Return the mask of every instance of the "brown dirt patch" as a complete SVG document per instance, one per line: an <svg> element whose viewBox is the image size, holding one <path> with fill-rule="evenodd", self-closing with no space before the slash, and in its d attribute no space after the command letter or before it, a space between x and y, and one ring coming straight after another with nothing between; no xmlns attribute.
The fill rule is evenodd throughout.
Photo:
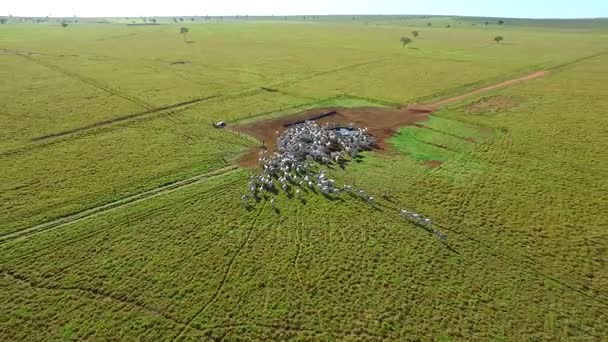
<svg viewBox="0 0 608 342"><path fill-rule="evenodd" d="M513 98L506 96L492 96L494 97L485 98L475 102L466 107L465 112L468 113L475 114L487 112L495 112L506 111L511 109L515 107L518 103Z"/></svg>
<svg viewBox="0 0 608 342"><path fill-rule="evenodd" d="M442 165L442 161L434 160L428 160L430 161L425 161L424 164L428 167L433 169L438 168Z"/></svg>
<svg viewBox="0 0 608 342"><path fill-rule="evenodd" d="M428 118L430 112L413 111L407 108L360 107L356 108L330 107L326 108L312 109L296 114L234 126L235 130L255 137L264 144L269 151L273 151L276 147L276 141L278 137L289 125L300 121L312 119L319 124L327 123L345 125L353 124L358 127L367 127L370 134L377 140L378 149L386 151L390 149L384 140L394 135L397 128L409 125L413 125ZM251 151L240 160L241 166L253 166L257 164L260 148Z"/></svg>

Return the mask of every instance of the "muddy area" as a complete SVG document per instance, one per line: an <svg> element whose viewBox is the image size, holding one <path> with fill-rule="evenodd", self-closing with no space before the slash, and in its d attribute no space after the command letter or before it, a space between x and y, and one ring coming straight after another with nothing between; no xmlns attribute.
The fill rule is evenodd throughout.
<svg viewBox="0 0 608 342"><path fill-rule="evenodd" d="M240 160L240 164L244 166L253 166L257 165L259 150L266 149L273 151L276 147L276 141L278 137L284 130L293 125L308 120L312 120L319 124L327 123L342 126L354 125L361 128L367 127L370 133L377 141L379 150L387 151L391 148L384 141L393 135L399 127L415 124L428 118L430 111L419 111L405 108L363 107L353 108L331 107L308 110L297 114L258 121L232 127L238 131L253 136L263 143L263 147L251 151Z"/></svg>

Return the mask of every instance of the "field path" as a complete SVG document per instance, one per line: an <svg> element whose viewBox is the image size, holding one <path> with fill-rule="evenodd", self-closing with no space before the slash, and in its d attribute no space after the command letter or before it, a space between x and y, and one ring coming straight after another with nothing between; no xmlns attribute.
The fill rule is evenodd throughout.
<svg viewBox="0 0 608 342"><path fill-rule="evenodd" d="M408 108L415 110L423 110L434 111L441 107L442 107L476 96L481 94L513 85L544 76L549 72L546 70L542 70L518 78L512 79L484 87L459 95L434 102L429 104L408 106Z"/></svg>
<svg viewBox="0 0 608 342"><path fill-rule="evenodd" d="M238 169L238 165L229 165L229 166L213 171L195 176L133 195L99 206L92 208L67 216L50 221L8 234L0 237L0 245L10 240L17 240L28 237L33 235L62 227L108 211L114 210L152 198L179 190L179 189L233 172Z"/></svg>

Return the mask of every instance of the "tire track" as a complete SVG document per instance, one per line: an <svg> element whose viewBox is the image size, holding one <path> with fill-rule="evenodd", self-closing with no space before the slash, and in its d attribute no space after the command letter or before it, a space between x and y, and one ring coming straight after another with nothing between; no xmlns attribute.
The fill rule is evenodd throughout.
<svg viewBox="0 0 608 342"><path fill-rule="evenodd" d="M292 84L331 74L347 70L355 69L360 67L378 63L388 60L388 58L379 59L368 61L352 64L330 69L322 71L315 72L309 75L296 78L289 80L282 81L266 86L269 87L275 87L288 86Z"/></svg>
<svg viewBox="0 0 608 342"><path fill-rule="evenodd" d="M282 325L269 324L255 323L246 323L242 324L237 323L233 324L220 324L216 325L204 326L197 329L204 332L215 329L228 329L243 328L247 329L256 328L265 329L282 330L290 332L298 332L313 333L319 335L324 334L323 332L311 329L294 328Z"/></svg>
<svg viewBox="0 0 608 342"><path fill-rule="evenodd" d="M191 100L165 106L154 108L144 111L97 122L91 124L68 130L49 134L33 138L29 141L35 142L42 141L54 138L57 138L89 130L103 126L114 124L144 116L161 112L188 106L201 102L207 101L219 97L216 95ZM166 114L172 114L170 112Z"/></svg>
<svg viewBox="0 0 608 342"><path fill-rule="evenodd" d="M601 57L608 54L608 51L603 51L605 52L601 52L587 56L568 62L549 68L550 70L559 71L567 68L575 64L576 64Z"/></svg>
<svg viewBox="0 0 608 342"><path fill-rule="evenodd" d="M78 292L92 299L104 298L127 306L157 317L170 321L179 327L187 325L186 323L161 311L161 310L150 308L143 304L136 302L137 301L126 300L96 288L85 288L73 286L68 287L55 285L46 285L34 282L19 274L3 271L2 273L4 278L15 283L19 283L32 288L61 292ZM203 334L206 330L201 330L195 327L189 327Z"/></svg>
<svg viewBox="0 0 608 342"><path fill-rule="evenodd" d="M249 229L245 238L237 250L234 254L229 263L219 284L211 298L206 302L202 308L198 311L193 316L180 331L172 340L175 341L179 339L187 329L192 326L193 321L205 311L218 297L227 281L233 266L236 260L248 243L251 237L252 233L259 218L266 204L265 200L253 221Z"/></svg>
<svg viewBox="0 0 608 342"><path fill-rule="evenodd" d="M47 244L42 246L37 246L36 250L36 254L30 253L19 255L8 259L7 261L14 263L15 261L18 268L21 264L19 263L29 263L29 260L40 258L54 254L60 248L65 248L76 243L83 241L101 234L116 227L108 224L102 227L98 227L94 230L89 231L61 241L55 241L51 244ZM172 202L156 208L142 212L137 215L129 215L116 223L116 226L122 226L126 225L131 221L138 221L144 218L149 219L155 215L159 216L164 214L164 209L177 204L182 205L195 205L203 200L200 193L195 193L176 202ZM212 193L215 195L222 192L216 191L235 185L242 182L237 180L213 187L207 190L207 193Z"/></svg>
<svg viewBox="0 0 608 342"><path fill-rule="evenodd" d="M518 259L513 253L508 253L500 251L488 245L482 241L463 232L441 223L433 222L434 225L443 229L454 233L463 237L467 240L473 241L473 242L487 250L494 258L503 262L516 268L522 269L527 273L534 275L534 276L552 281L573 293L577 293L589 300L608 307L608 299L600 297L600 295L608 297L608 292L591 287L589 288L594 292L595 296L588 294L559 278L546 273L529 264L530 261L533 264L539 264L536 260L529 256L520 254ZM391 204L378 204L397 213L401 209ZM577 283L571 279L565 279L568 277L562 277L566 280L575 284ZM528 260L529 262L523 261L522 259Z"/></svg>
<svg viewBox="0 0 608 342"><path fill-rule="evenodd" d="M280 330L297 333L299 332L320 335L327 335L325 332L313 329L306 329L293 327L277 324L251 323L236 323L232 324L223 324L211 325L200 327L196 330L207 332L214 329L222 329L222 330L243 328L248 329L258 328L259 329L267 329ZM365 341L369 341L373 340L382 341L383 339L379 336L370 334L366 332L349 333L347 332L335 332L334 335L342 338L345 340L351 340L353 336L364 338ZM334 336L331 340L335 340Z"/></svg>
<svg viewBox="0 0 608 342"><path fill-rule="evenodd" d="M412 136L408 136L407 139L410 139L417 142L435 147L449 151L453 153L459 153L459 151L444 145L426 141L416 138Z"/></svg>
<svg viewBox="0 0 608 342"><path fill-rule="evenodd" d="M81 293L92 298L106 298L120 303L147 313L153 316L159 316L174 323L179 326L182 326L186 323L180 321L174 317L168 315L159 310L150 308L138 302L123 299L105 291L94 288L83 288L75 286L69 286L47 285L35 282L32 281L21 275L4 270L2 273L4 278L15 283L20 283L32 288L54 291L73 291Z"/></svg>
<svg viewBox="0 0 608 342"><path fill-rule="evenodd" d="M295 224L296 228L296 253L294 257L293 264L294 270L298 284L301 290L308 299L310 305L314 308L319 324L324 331L329 334L334 334L334 332L328 332L330 331L325 323L321 318L320 313L312 298L304 285L299 269L299 258L301 254L302 244L302 232L303 222L301 222L300 209L300 205L296 209L296 220Z"/></svg>
<svg viewBox="0 0 608 342"><path fill-rule="evenodd" d="M86 210L64 217L15 232L0 236L0 246L10 240L11 241L26 238L30 236L65 226L109 211L114 210L175 191L188 186L233 172L238 169L238 165L230 165L224 168L195 176L187 179L178 181L150 190L123 198L119 200Z"/></svg>
<svg viewBox="0 0 608 342"><path fill-rule="evenodd" d="M448 132L425 125L424 124L416 123L414 126L419 128L428 130L436 133L453 137L467 143L473 143L475 142L467 138Z"/></svg>
<svg viewBox="0 0 608 342"><path fill-rule="evenodd" d="M152 109L154 106L132 95L129 95L125 93L112 88L97 81L91 78L85 77L57 66L47 63L41 61L32 57L29 55L17 53L17 55L21 56L26 59L40 65L62 74L73 78L97 88L110 94L120 97L137 105L144 108Z"/></svg>

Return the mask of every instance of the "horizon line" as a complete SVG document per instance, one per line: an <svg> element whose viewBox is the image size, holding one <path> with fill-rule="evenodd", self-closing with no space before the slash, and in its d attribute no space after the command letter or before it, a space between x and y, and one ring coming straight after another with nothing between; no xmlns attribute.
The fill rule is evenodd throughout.
<svg viewBox="0 0 608 342"><path fill-rule="evenodd" d="M590 17L503 17L495 16L473 15L432 14L290 14L286 15L278 14L257 14L253 15L249 14L198 15L140 15L132 16L124 15L102 16L80 16L76 15L68 16L56 16L52 15L44 16L35 16L13 15L10 14L6 15L0 15L3 18L161 18L184 17L193 17L202 18L207 17L211 18L222 17L288 17L315 16L319 17L342 16L400 16L411 17L415 16L434 17L447 17L470 18L485 18L504 19L527 20L589 20L608 19L608 16Z"/></svg>

